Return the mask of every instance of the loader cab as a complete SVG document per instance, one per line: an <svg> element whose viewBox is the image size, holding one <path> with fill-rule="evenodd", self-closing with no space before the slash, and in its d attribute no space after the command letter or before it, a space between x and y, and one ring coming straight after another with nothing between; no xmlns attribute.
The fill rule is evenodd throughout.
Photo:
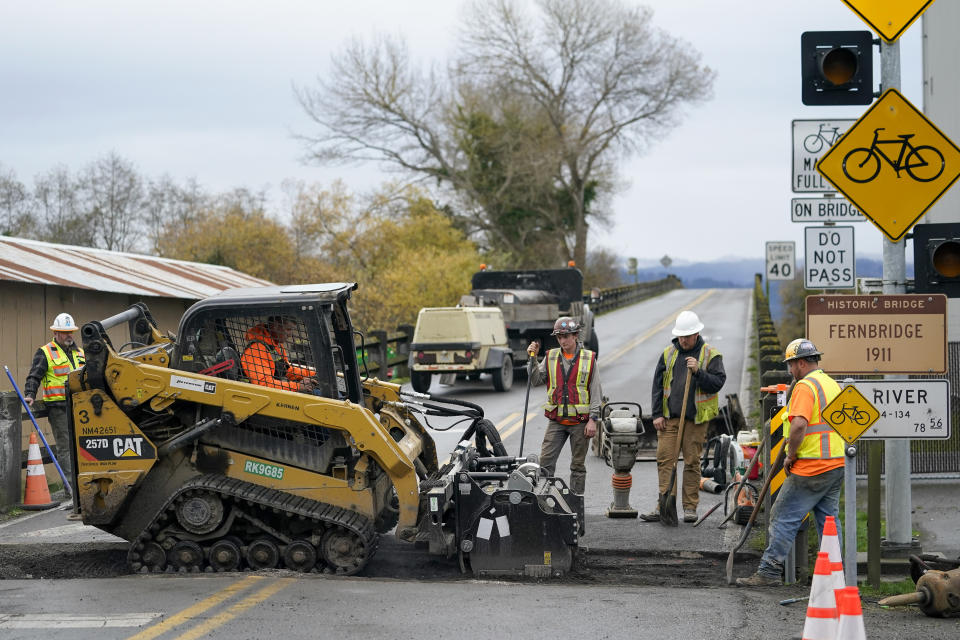
<svg viewBox="0 0 960 640"><path fill-rule="evenodd" d="M171 367L213 376L279 388L297 386L288 382L310 377L314 382L316 395L363 404L363 397L357 362L353 327L346 304L351 292L358 286L354 283L328 283L324 284L231 289L196 303L184 314L179 328L177 345L172 356ZM282 325L282 332L274 329Z"/></svg>

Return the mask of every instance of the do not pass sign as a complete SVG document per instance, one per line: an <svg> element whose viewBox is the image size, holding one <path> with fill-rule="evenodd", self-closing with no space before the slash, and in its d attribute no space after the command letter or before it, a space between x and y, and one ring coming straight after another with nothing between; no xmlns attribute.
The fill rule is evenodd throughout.
<svg viewBox="0 0 960 640"><path fill-rule="evenodd" d="M849 226L805 227L805 256L804 277L805 287L809 289L846 289L855 287L854 228Z"/></svg>

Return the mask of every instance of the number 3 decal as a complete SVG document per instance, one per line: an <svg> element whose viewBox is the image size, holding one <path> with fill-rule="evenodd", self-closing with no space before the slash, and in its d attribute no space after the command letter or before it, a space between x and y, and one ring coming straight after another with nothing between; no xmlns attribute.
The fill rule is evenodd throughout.
<svg viewBox="0 0 960 640"><path fill-rule="evenodd" d="M87 410L80 410L78 413L80 417L80 422L81 424L85 424L89 423L89 416Z"/></svg>

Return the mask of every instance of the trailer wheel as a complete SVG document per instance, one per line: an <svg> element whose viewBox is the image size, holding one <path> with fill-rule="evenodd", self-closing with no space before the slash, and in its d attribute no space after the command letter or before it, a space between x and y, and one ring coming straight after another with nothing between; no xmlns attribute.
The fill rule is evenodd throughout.
<svg viewBox="0 0 960 640"><path fill-rule="evenodd" d="M427 393L430 387L432 374L428 372L411 371L411 383L414 390L420 393Z"/></svg>
<svg viewBox="0 0 960 640"><path fill-rule="evenodd" d="M494 389L499 392L503 392L507 391L512 387L513 379L513 363L511 357L504 355L503 362L501 368L492 372Z"/></svg>
<svg viewBox="0 0 960 640"><path fill-rule="evenodd" d="M590 337L587 341L586 348L598 355L599 347L598 338L595 327L591 327L591 333Z"/></svg>

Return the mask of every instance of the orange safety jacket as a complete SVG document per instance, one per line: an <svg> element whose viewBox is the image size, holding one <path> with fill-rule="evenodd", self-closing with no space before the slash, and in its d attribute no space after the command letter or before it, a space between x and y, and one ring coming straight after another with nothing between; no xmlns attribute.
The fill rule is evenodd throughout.
<svg viewBox="0 0 960 640"><path fill-rule="evenodd" d="M66 400L66 380L69 373L73 370L81 368L85 363L85 357L83 351L78 346L71 362L70 354L54 341L52 341L40 347L47 360L47 367L42 383L42 399L45 403L50 402L61 402Z"/></svg>
<svg viewBox="0 0 960 640"><path fill-rule="evenodd" d="M249 344L244 350L241 360L241 366L245 375L252 383L268 387L295 391L299 389L299 381L316 373L311 369L294 365L289 362L286 350L263 324L258 324L248 330L245 337Z"/></svg>
<svg viewBox="0 0 960 640"><path fill-rule="evenodd" d="M548 419L564 423L586 423L589 419L591 400L589 396L589 389L595 368L596 356L594 352L581 348L573 360L573 364L564 379L561 349L555 348L548 351L546 371L548 376L547 402L543 406L545 415Z"/></svg>

